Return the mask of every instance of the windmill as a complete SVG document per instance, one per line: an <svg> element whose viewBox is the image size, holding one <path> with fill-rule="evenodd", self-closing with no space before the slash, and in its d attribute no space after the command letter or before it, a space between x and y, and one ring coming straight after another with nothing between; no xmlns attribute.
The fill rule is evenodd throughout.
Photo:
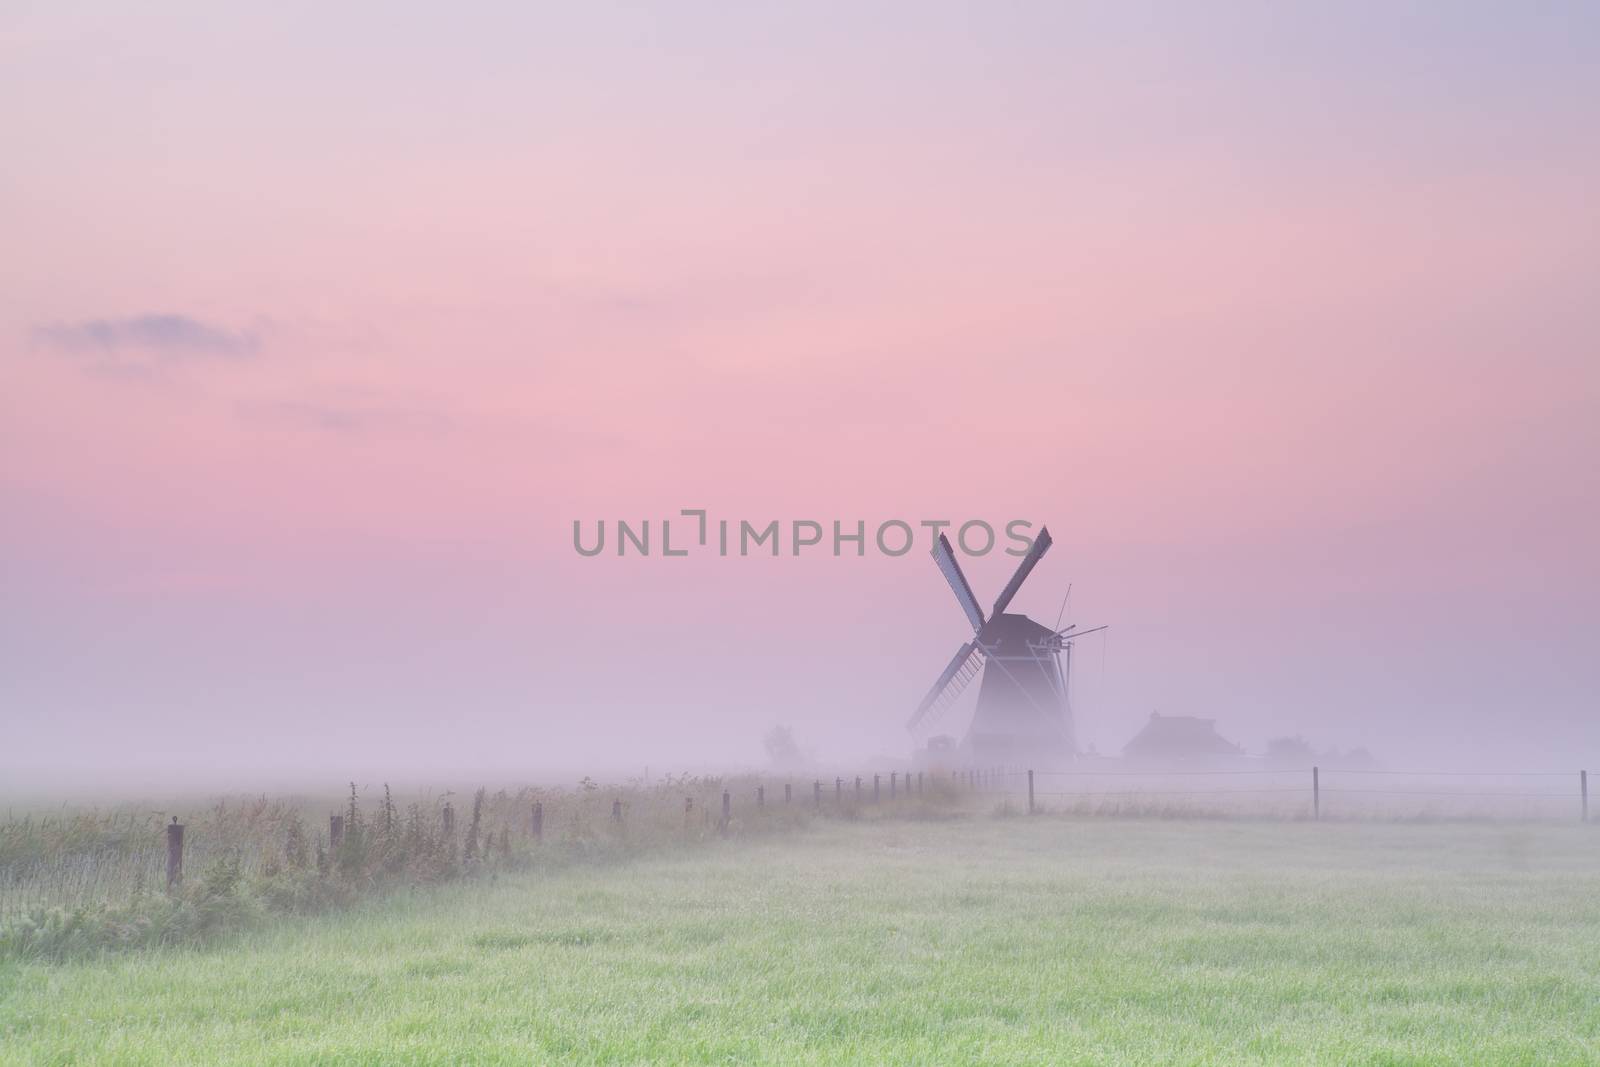
<svg viewBox="0 0 1600 1067"><path fill-rule="evenodd" d="M990 760L1068 761L1076 751L1068 689L1071 643L1075 638L1104 629L1050 628L1006 610L1030 573L1053 543L1047 528L1042 528L986 618L960 568L947 537L941 533L932 554L973 628L974 638L959 648L906 725L918 737L956 701L973 679L982 674L975 712L961 747L970 759Z"/></svg>

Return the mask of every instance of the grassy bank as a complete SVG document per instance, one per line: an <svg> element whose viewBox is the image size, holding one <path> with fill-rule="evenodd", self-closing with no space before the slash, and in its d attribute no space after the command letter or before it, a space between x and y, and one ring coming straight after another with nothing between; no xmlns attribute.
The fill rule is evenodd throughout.
<svg viewBox="0 0 1600 1067"><path fill-rule="evenodd" d="M0 1062L170 1064L672 1063L1595 1063L1600 1053L1600 836L1578 827L980 819L820 824L796 835L723 843L620 865L524 873L412 892L292 924L274 924L213 949L170 949L70 963L0 963Z"/></svg>
<svg viewBox="0 0 1600 1067"><path fill-rule="evenodd" d="M445 792L407 803L396 802L387 785L364 796L353 782L346 798L225 798L149 811L149 804L33 813L0 821L0 957L63 959L160 947L209 945L275 919L300 918L417 888L586 863L605 864L665 851L691 850L709 840L787 832L805 824L812 809L803 803L764 803L766 784L746 779L670 777L656 784L602 788L586 779L575 788L480 789L464 797ZM168 885L168 816L181 833L180 878ZM879 810L904 813L912 805L943 805L954 791L937 789ZM854 805L832 809L833 815L854 815ZM730 800L726 819L719 802Z"/></svg>

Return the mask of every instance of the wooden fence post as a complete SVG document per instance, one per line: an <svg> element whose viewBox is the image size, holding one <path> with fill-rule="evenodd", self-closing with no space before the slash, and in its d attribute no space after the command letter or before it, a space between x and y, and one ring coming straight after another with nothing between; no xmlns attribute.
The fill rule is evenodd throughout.
<svg viewBox="0 0 1600 1067"><path fill-rule="evenodd" d="M537 801L533 803L531 818L531 827L532 837L537 841L542 840L542 829L543 819L542 802Z"/></svg>
<svg viewBox="0 0 1600 1067"><path fill-rule="evenodd" d="M856 803L859 805L861 801L862 779L858 774L855 778L855 795Z"/></svg>
<svg viewBox="0 0 1600 1067"><path fill-rule="evenodd" d="M1581 814L1581 821L1587 824L1589 807L1588 800L1587 770L1580 770L1580 789L1582 801Z"/></svg>
<svg viewBox="0 0 1600 1067"><path fill-rule="evenodd" d="M344 824L344 819L342 815L333 814L329 818L329 843L330 851L337 851L342 843Z"/></svg>
<svg viewBox="0 0 1600 1067"><path fill-rule="evenodd" d="M1312 770L1313 788L1313 814L1314 820L1320 820L1320 778L1319 767L1313 766Z"/></svg>
<svg viewBox="0 0 1600 1067"><path fill-rule="evenodd" d="M730 793L725 789L722 795L722 815L721 824L723 833L726 834L730 820Z"/></svg>
<svg viewBox="0 0 1600 1067"><path fill-rule="evenodd" d="M757 805L758 809L764 809L764 785L758 785L757 792Z"/></svg>
<svg viewBox="0 0 1600 1067"><path fill-rule="evenodd" d="M442 810L442 825L443 833L446 838L453 838L454 828L454 813L452 805L447 801Z"/></svg>
<svg viewBox="0 0 1600 1067"><path fill-rule="evenodd" d="M181 885L183 872L183 847L185 825L177 822L177 816L173 816L171 824L167 828L167 887L170 892Z"/></svg>
<svg viewBox="0 0 1600 1067"><path fill-rule="evenodd" d="M918 770L917 775L917 791L919 795L924 794L924 772Z"/></svg>
<svg viewBox="0 0 1600 1067"><path fill-rule="evenodd" d="M786 782L784 787L785 805L789 805L792 801L791 783Z"/></svg>
<svg viewBox="0 0 1600 1067"><path fill-rule="evenodd" d="M1030 815L1035 814L1034 783L1034 773L1032 769L1027 770L1028 796L1028 812Z"/></svg>
<svg viewBox="0 0 1600 1067"><path fill-rule="evenodd" d="M878 803L880 799L880 775L874 773L873 780L873 804Z"/></svg>
<svg viewBox="0 0 1600 1067"><path fill-rule="evenodd" d="M891 800L895 799L897 790L897 776L898 772L891 772L890 789L890 798Z"/></svg>

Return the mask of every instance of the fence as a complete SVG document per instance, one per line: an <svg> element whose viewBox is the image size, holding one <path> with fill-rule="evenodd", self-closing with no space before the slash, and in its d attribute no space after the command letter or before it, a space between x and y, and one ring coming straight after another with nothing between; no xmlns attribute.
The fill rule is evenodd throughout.
<svg viewBox="0 0 1600 1067"><path fill-rule="evenodd" d="M1211 769L1177 770L1077 769L1061 771L1018 770L1003 768L957 772L959 780L975 791L1023 797L1030 812L1057 810L1085 814L1206 814L1325 818L1442 818L1589 819L1588 771L1478 771L1472 772L1352 769L1313 767L1302 769Z"/></svg>
<svg viewBox="0 0 1600 1067"><path fill-rule="evenodd" d="M355 854L382 843L398 864L421 856L429 878L448 877L451 869L502 863L562 862L604 852L630 851L715 836L772 832L808 818L799 790L783 790L782 802L763 780L684 776L607 788L587 778L572 788L528 787L463 796L449 792L425 795L409 803L394 803L385 787L343 799L232 797L204 804L126 805L113 810L64 808L0 817L0 925L40 909L112 904L183 887L219 864L228 864L246 880L266 879L291 866L331 869L379 862Z"/></svg>
<svg viewBox="0 0 1600 1067"><path fill-rule="evenodd" d="M406 819L409 833L425 823L428 839L455 859L511 854L513 838L525 858L554 843L585 849L586 842L671 841L775 830L810 817L880 811L888 815L928 801L954 807L989 804L1016 812L1086 815L1223 816L1299 819L1488 818L1589 820L1587 771L1450 772L1327 768L1148 770L1083 767L1066 770L977 767L808 778L679 778L609 790L586 778L576 789L524 789L474 797L470 821L460 818L453 793L434 796L399 813L385 790L380 808L364 812L353 797L346 811L369 829ZM329 813L326 802L255 800L245 803L221 801L184 820L164 812L74 812L0 822L0 920L42 906L78 907L181 886L186 871L201 871L223 858L251 877L284 862L286 840L302 834L302 850L337 853L347 832L346 814Z"/></svg>

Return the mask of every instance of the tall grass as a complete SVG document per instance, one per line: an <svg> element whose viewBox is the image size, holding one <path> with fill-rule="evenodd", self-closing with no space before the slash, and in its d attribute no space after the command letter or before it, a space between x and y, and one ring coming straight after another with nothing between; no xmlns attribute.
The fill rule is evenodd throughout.
<svg viewBox="0 0 1600 1067"><path fill-rule="evenodd" d="M339 906L373 894L532 867L605 862L649 851L691 847L711 837L759 835L795 829L814 815L809 782L785 804L780 783L758 807L755 778L668 777L655 783L603 788L587 777L573 788L480 789L468 796L445 792L398 803L387 784L364 795L354 783L340 803L316 798L221 798L190 810L114 809L32 813L0 823L0 953L56 958L140 945L202 942L273 915L305 914ZM170 892L166 886L166 824L175 817L185 825L184 880ZM343 818L341 840L332 840L329 815ZM541 809L542 833L534 836L534 805ZM730 796L730 818L722 822L723 792ZM837 813L854 814L853 802Z"/></svg>

